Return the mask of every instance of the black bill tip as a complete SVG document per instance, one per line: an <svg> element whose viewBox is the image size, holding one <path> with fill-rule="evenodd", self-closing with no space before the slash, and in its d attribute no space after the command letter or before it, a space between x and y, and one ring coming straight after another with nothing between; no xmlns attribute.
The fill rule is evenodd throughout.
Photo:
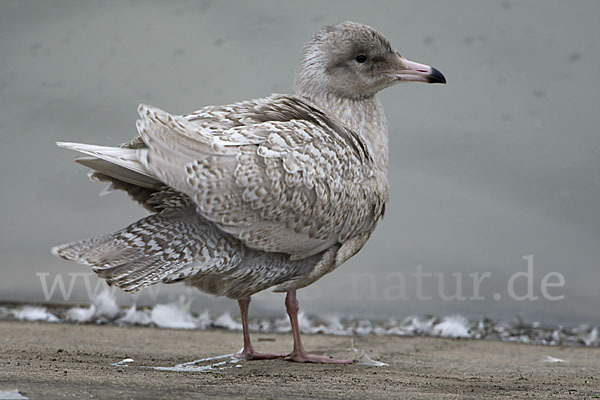
<svg viewBox="0 0 600 400"><path fill-rule="evenodd" d="M431 72L427 77L428 81L428 83L439 83L446 84L446 79L442 73L438 70L437 69L432 67Z"/></svg>

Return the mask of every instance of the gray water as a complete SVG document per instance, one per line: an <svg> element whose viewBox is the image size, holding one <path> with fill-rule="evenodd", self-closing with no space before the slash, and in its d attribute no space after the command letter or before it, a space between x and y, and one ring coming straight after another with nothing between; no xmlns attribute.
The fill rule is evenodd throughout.
<svg viewBox="0 0 600 400"><path fill-rule="evenodd" d="M302 308L309 313L401 318L413 314L483 316L501 319L521 318L559 323L598 323L600 239L600 46L600 3L593 1L416 1L395 2L205 2L185 1L159 2L1 1L0 10L0 301L53 301L88 302L98 280L85 281L87 268L52 258L48 249L55 244L113 231L145 215L142 210L120 193L99 197L102 186L87 180L85 169L71 162L75 155L54 146L56 140L115 145L135 135L136 104L144 102L178 114L203 107L289 91L300 48L321 26L349 19L369 24L384 32L396 48L409 59L433 65L447 76L448 85L405 84L390 88L381 95L390 128L390 169L391 197L385 217L365 248L344 266L299 294ZM196 309L236 310L234 301L214 298L177 286L160 286L136 299L119 293L120 303L152 304L187 294ZM283 297L275 293L256 295L251 314L283 314ZM50 296L52 283L61 278L65 286L65 299L58 285Z"/></svg>

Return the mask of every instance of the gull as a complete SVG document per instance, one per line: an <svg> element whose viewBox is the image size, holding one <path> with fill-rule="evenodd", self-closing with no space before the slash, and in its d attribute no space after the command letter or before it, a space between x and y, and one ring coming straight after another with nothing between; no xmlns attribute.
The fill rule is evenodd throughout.
<svg viewBox="0 0 600 400"><path fill-rule="evenodd" d="M149 211L150 215L114 233L53 247L53 254L89 266L102 278L127 292L135 292L153 284L183 282L204 292L237 300L241 312L244 346L238 357L246 359L284 358L295 362L352 363L326 356L309 354L302 345L298 321L298 303L296 291L313 283L343 264L363 247L383 215L388 197L388 131L383 107L376 96L379 91L400 82L446 83L445 78L437 69L408 60L395 51L383 34L369 26L352 22L323 27L303 48L294 83L294 94L273 94L267 97L220 106L208 106L187 114L177 115L143 104L138 107L137 136L129 142L115 147L59 142L59 146L83 153L76 161L89 168L91 179L110 183L109 189L123 190ZM291 325L294 343L292 352L286 355L257 353L252 346L248 329L248 313L251 295L267 289L286 293L285 304Z"/></svg>

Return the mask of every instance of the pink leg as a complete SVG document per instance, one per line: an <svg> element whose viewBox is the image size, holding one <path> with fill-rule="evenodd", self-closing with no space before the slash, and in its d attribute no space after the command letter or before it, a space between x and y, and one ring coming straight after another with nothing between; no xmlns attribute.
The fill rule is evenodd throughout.
<svg viewBox="0 0 600 400"><path fill-rule="evenodd" d="M282 358L286 356L285 354L281 354L259 353L255 352L251 344L248 326L248 315L249 305L251 300L250 295L246 297L238 300L242 320L244 343L244 347L242 351L236 354L236 357L248 360L256 360L267 359Z"/></svg>
<svg viewBox="0 0 600 400"><path fill-rule="evenodd" d="M312 355L307 353L304 348L301 341L298 320L297 316L299 308L298 301L296 297L296 291L294 290L288 292L285 300L286 308L292 328L294 343L293 351L285 358L288 360L298 362L324 363L345 364L352 364L353 360L347 360L335 359L325 356Z"/></svg>

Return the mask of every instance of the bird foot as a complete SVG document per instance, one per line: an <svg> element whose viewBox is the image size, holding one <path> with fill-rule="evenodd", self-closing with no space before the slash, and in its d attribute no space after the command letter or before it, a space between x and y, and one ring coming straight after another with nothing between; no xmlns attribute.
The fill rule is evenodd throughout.
<svg viewBox="0 0 600 400"><path fill-rule="evenodd" d="M296 362L311 363L336 364L351 364L354 362L351 360L339 359L335 359L331 357L327 356L322 356L309 354L305 352L293 352L285 357L285 360Z"/></svg>
<svg viewBox="0 0 600 400"><path fill-rule="evenodd" d="M285 358L288 354L266 353L258 353L253 350L247 351L248 350L243 350L233 355L237 358L247 360L259 360L276 359Z"/></svg>

